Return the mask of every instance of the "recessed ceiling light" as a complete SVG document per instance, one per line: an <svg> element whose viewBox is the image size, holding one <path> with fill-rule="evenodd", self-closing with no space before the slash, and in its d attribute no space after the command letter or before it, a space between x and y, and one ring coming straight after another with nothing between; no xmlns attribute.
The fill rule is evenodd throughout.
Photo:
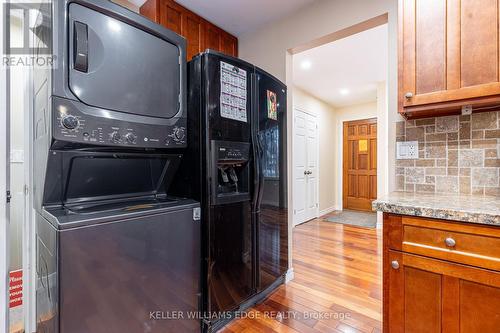
<svg viewBox="0 0 500 333"><path fill-rule="evenodd" d="M339 92L341 95L348 95L350 93L349 89L347 89L343 88L345 89L340 89Z"/></svg>
<svg viewBox="0 0 500 333"><path fill-rule="evenodd" d="M303 69L307 69L311 68L312 64L311 61L307 60L305 60L301 62L301 68Z"/></svg>

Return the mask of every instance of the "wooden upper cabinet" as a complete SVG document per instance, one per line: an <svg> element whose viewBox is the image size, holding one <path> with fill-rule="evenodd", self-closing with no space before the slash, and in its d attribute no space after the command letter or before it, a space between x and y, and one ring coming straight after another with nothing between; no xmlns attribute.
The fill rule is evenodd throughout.
<svg viewBox="0 0 500 333"><path fill-rule="evenodd" d="M160 4L160 16L159 14L160 19L159 23L164 26L180 35L182 34L182 30L183 12L182 7L173 2L167 1L161 1Z"/></svg>
<svg viewBox="0 0 500 333"><path fill-rule="evenodd" d="M475 108L500 104L499 9L499 0L399 0L399 78L400 112L409 117L430 116L458 112L463 105L471 105Z"/></svg>
<svg viewBox="0 0 500 333"><path fill-rule="evenodd" d="M208 22L205 22L204 27L205 35L205 39L204 44L207 49L221 50L221 32L219 28L218 28L214 25Z"/></svg>
<svg viewBox="0 0 500 333"><path fill-rule="evenodd" d="M237 38L229 34L224 31L222 31L221 38L221 44L220 48L221 52L225 53L226 54L237 54L237 48L238 42Z"/></svg>
<svg viewBox="0 0 500 333"><path fill-rule="evenodd" d="M238 56L238 39L234 36L223 30L172 0L148 0L140 9L141 14L186 38L187 42L187 60L190 60L192 57L208 48L236 57Z"/></svg>
<svg viewBox="0 0 500 333"><path fill-rule="evenodd" d="M190 60L194 56L199 53L203 51L204 46L203 41L204 36L203 21L200 17L192 13L187 12L184 17L182 31L182 35L186 38L187 42L187 59Z"/></svg>

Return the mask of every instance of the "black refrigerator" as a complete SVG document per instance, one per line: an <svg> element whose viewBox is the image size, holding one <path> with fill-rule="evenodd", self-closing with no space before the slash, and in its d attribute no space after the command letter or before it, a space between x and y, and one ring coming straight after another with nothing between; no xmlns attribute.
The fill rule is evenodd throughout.
<svg viewBox="0 0 500 333"><path fill-rule="evenodd" d="M288 266L288 240L286 122L286 86L271 75L246 62L208 49L188 63L188 124L189 146L181 167L181 174L175 181L179 194L191 196L201 202L202 212L202 282L201 309L205 315L204 326L207 331L215 331L234 317L235 311L243 310L261 299L283 282Z"/></svg>

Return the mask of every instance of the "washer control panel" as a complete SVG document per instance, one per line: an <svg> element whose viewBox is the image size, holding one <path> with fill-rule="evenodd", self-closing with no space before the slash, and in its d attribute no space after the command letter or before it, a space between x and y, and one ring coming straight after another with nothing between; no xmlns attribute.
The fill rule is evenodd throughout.
<svg viewBox="0 0 500 333"><path fill-rule="evenodd" d="M148 124L139 122L111 119L103 109L99 115L82 113L75 105L73 101L53 97L53 110L52 131L54 139L69 142L90 144L112 146L120 146L144 148L164 148L177 147L181 148L186 147L187 143L186 138L186 119L182 118L176 120L173 125L157 124Z"/></svg>

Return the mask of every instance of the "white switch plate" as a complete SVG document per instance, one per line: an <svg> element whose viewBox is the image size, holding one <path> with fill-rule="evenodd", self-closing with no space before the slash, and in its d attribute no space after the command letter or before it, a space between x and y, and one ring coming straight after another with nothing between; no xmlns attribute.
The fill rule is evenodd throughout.
<svg viewBox="0 0 500 333"><path fill-rule="evenodd" d="M406 141L404 142L397 142L396 160L397 159L419 159L418 141Z"/></svg>

